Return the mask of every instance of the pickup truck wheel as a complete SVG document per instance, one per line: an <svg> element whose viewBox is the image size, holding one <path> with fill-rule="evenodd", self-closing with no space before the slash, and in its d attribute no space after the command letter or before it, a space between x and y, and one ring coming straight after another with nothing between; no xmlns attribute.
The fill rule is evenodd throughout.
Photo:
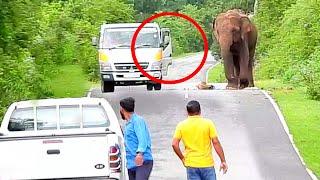
<svg viewBox="0 0 320 180"><path fill-rule="evenodd" d="M153 90L153 86L155 86L151 83L147 83L147 89L148 91L152 91Z"/></svg>
<svg viewBox="0 0 320 180"><path fill-rule="evenodd" d="M101 87L102 93L109 92L114 92L114 83L113 82L109 82L101 81Z"/></svg>
<svg viewBox="0 0 320 180"><path fill-rule="evenodd" d="M156 83L158 84L154 84L154 89L157 90L161 90L162 87L160 83Z"/></svg>

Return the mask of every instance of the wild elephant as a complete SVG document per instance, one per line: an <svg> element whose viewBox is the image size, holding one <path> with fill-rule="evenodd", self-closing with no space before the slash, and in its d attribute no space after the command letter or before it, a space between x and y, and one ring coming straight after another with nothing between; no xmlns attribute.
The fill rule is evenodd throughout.
<svg viewBox="0 0 320 180"><path fill-rule="evenodd" d="M254 24L250 20L247 15L238 10L230 10L226 12L219 14L216 18L213 23L214 36L220 47L220 52L224 62L225 75L228 82L227 89L234 89L250 87L254 87L253 72L253 64L255 51L257 40L257 30Z"/></svg>

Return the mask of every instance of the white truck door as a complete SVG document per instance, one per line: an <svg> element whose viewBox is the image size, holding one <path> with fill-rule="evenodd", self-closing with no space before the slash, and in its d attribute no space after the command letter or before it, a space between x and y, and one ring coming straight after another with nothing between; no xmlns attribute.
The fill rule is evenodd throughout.
<svg viewBox="0 0 320 180"><path fill-rule="evenodd" d="M172 64L172 44L170 30L169 28L162 28L161 31L161 39L163 50L162 70L162 72L163 76L166 76L168 71L168 66Z"/></svg>

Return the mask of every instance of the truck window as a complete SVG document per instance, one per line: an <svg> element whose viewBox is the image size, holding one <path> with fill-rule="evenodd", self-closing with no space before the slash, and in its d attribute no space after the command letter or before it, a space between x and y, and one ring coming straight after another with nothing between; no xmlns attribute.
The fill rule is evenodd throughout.
<svg viewBox="0 0 320 180"><path fill-rule="evenodd" d="M109 120L106 114L106 113L102 107L97 105L84 105L83 108L83 126L84 128L99 127L108 127L110 124Z"/></svg>
<svg viewBox="0 0 320 180"><path fill-rule="evenodd" d="M120 28L116 29L106 29L104 33L103 42L102 48L130 48L131 41L136 28ZM142 46L145 48L159 48L160 46L160 39L159 34L156 28L144 28L139 32L136 43L136 47Z"/></svg>
<svg viewBox="0 0 320 180"><path fill-rule="evenodd" d="M80 107L77 105L66 105L58 107L60 108L60 129L69 129L80 128L81 116Z"/></svg>
<svg viewBox="0 0 320 180"><path fill-rule="evenodd" d="M57 129L57 119L56 106L46 106L48 107L43 106L42 107L38 107L36 108L37 120L37 130L53 130Z"/></svg>
<svg viewBox="0 0 320 180"><path fill-rule="evenodd" d="M34 123L33 108L21 108L16 110L15 109L11 116L9 121L8 130L11 131L33 131L34 129Z"/></svg>

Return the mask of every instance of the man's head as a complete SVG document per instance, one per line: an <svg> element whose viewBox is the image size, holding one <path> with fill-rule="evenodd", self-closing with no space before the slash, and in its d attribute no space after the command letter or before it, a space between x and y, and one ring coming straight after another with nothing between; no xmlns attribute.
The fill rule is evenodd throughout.
<svg viewBox="0 0 320 180"><path fill-rule="evenodd" d="M127 97L129 98L125 98L121 100L120 101L120 113L123 120L129 120L130 117L133 112L134 114L135 103L135 99L131 97Z"/></svg>
<svg viewBox="0 0 320 180"><path fill-rule="evenodd" d="M192 100L193 101L189 101L186 107L187 109L188 115L191 116L199 115L201 114L201 110L200 103L198 101Z"/></svg>

